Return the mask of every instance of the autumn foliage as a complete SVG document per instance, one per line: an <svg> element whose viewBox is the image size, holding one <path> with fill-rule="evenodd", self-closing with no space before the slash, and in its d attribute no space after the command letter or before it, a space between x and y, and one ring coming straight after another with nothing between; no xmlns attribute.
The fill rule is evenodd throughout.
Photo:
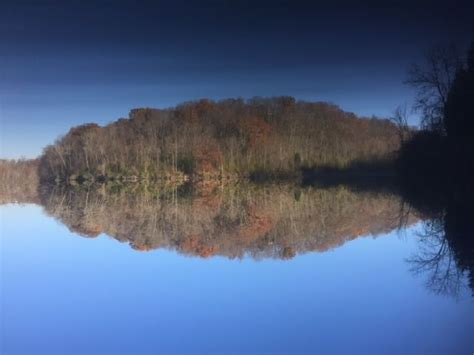
<svg viewBox="0 0 474 355"><path fill-rule="evenodd" d="M266 172L269 176L281 172L292 172L303 166L317 167L322 166L343 167L356 160L370 160L388 156L398 149L397 127L387 120L366 118L359 118L331 104L325 103L297 102L293 97L275 97L277 98L231 99L219 101L203 100L185 103L169 109L133 109L128 118L120 119L103 127L93 124L89 124L73 128L53 144L45 148L40 161L40 177L42 181L62 181L79 178L87 179L131 177L141 180L157 180L172 176L188 177L195 180L222 178L226 176L249 176L256 172Z"/></svg>

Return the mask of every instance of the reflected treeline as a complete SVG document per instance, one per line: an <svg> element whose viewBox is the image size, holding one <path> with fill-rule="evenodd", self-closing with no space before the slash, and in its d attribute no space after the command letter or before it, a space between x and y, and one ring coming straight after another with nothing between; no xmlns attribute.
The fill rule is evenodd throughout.
<svg viewBox="0 0 474 355"><path fill-rule="evenodd" d="M105 185L73 189L56 186L41 191L41 202L48 214L65 224L74 232L87 237L94 237L104 233L122 242L129 243L135 250L150 250L160 248L175 250L183 254L204 257L218 255L233 258L248 256L255 258L278 258L287 259L299 254L314 251L325 251L339 246L360 236L375 235L389 232L399 226L401 199L393 195L364 192L354 192L343 186L322 189L310 187L302 189L296 186L281 185L259 186L248 184L223 187L209 187L193 188L185 186L157 191L153 191L140 184L131 184L128 189L115 190ZM410 224L418 220L414 214L410 214L405 222Z"/></svg>

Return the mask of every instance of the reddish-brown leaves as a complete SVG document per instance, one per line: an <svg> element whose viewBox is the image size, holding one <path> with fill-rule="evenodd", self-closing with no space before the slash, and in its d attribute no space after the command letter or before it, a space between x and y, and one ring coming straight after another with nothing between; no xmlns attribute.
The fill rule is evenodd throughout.
<svg viewBox="0 0 474 355"><path fill-rule="evenodd" d="M266 122L261 118L254 116L246 116L240 120L240 131L248 137L248 143L250 147L254 147L257 143L261 144L265 144L272 129L271 125Z"/></svg>

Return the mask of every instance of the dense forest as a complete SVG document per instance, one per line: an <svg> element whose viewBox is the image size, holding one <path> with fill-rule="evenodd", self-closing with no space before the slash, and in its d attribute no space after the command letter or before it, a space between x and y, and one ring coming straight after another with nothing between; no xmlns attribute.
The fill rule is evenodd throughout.
<svg viewBox="0 0 474 355"><path fill-rule="evenodd" d="M359 118L331 104L300 102L291 97L275 97L277 98L231 99L216 102L207 99L187 103L168 109L135 109L131 111L128 119L121 119L103 127L91 123L73 128L53 144L45 148L40 160L40 177L42 181L62 181L70 179L94 180L121 177L131 179L149 180L170 179L203 179L214 178L227 179L236 177L294 175L304 166L309 167L328 166L343 167L352 162L383 159L397 151L399 144L396 125L387 120L371 118Z"/></svg>
<svg viewBox="0 0 474 355"><path fill-rule="evenodd" d="M38 159L30 160L4 160L0 159L0 204L11 203L36 203L39 201L38 196L39 178L38 173L39 161Z"/></svg>

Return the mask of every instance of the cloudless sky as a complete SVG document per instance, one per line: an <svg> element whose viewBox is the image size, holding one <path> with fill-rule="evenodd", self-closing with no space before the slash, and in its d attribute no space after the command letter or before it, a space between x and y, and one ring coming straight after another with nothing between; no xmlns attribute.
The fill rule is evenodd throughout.
<svg viewBox="0 0 474 355"><path fill-rule="evenodd" d="M320 4L316 1L234 1L230 0L176 1L130 1L126 0L80 1L2 0L0 7L0 158L36 157L43 147L68 131L71 126L88 122L104 124L126 115L134 107L168 107L184 101L206 97L213 98L291 95L301 100L330 101L360 115L389 116L398 104L409 103L414 92L403 84L407 67L420 59L423 52L433 44L452 40L465 46L472 36L473 5L469 1L423 2L378 1L362 5L355 2L331 1Z"/></svg>

